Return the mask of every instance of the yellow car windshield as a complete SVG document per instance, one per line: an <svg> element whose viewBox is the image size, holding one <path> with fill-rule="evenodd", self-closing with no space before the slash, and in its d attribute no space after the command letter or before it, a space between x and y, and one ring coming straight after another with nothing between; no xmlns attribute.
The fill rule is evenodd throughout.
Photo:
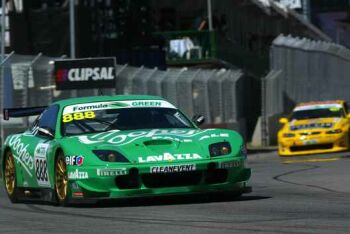
<svg viewBox="0 0 350 234"><path fill-rule="evenodd" d="M293 112L291 118L289 119L294 120L310 119L319 118L340 118L344 117L344 112L339 108L322 108L320 109L301 110L295 111Z"/></svg>

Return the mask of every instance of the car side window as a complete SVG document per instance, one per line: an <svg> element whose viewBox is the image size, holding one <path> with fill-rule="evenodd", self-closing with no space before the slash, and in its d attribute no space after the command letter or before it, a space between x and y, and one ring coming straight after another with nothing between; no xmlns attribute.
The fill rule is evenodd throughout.
<svg viewBox="0 0 350 234"><path fill-rule="evenodd" d="M48 128L54 131L56 126L58 112L59 110L59 106L57 105L53 105L49 107L41 114L41 115L38 121L38 127L43 128Z"/></svg>

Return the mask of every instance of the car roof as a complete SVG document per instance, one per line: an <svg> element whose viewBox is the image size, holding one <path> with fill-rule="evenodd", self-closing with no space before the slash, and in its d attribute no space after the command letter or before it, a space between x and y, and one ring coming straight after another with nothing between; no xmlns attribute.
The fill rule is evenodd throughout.
<svg viewBox="0 0 350 234"><path fill-rule="evenodd" d="M113 101L117 101L140 100L164 100L164 99L158 96L142 95L116 95L114 96L94 96L77 98L73 98L61 100L53 103L53 104L57 104L63 107L65 106L77 104L93 102Z"/></svg>

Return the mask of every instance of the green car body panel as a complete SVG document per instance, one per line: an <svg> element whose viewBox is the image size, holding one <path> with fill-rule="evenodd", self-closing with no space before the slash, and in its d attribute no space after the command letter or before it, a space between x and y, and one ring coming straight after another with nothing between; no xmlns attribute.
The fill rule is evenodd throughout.
<svg viewBox="0 0 350 234"><path fill-rule="evenodd" d="M167 106L173 106L161 97L135 95L133 96L106 96L69 99L52 103L58 107L54 137L49 138L38 135L35 129L30 129L20 134L9 135L6 139L1 154L1 174L4 174L4 154L10 149L15 160L16 176L16 185L20 188L51 190L55 194L55 162L58 152L62 151L66 159L69 191L68 196L72 199L103 199L148 196L203 192L218 191L235 191L239 193L250 192L247 185L252 171L246 167L246 156L243 139L237 132L225 129L199 129L192 121L186 120L191 123L191 127L185 128L161 128L126 130L119 130L113 129L100 132L66 136L62 133L63 117L67 111L79 108L90 111L98 110L105 107L105 102L111 108L158 107L158 101ZM226 155L212 156L208 147L213 144L224 142L232 147ZM101 151L106 152L117 152L125 158L125 162L105 161L101 160L96 153ZM86 103L91 104L100 104L92 107L86 107Z"/></svg>

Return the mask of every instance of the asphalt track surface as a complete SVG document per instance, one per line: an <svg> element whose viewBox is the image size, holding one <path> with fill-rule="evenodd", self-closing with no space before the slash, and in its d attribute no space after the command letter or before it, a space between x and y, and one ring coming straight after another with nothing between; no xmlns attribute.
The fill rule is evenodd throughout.
<svg viewBox="0 0 350 234"><path fill-rule="evenodd" d="M277 156L276 152L249 154L250 162L253 172L251 184L255 190L239 199L224 195L204 196L187 196L147 199L120 200L105 204L76 206L66 208L37 203L15 204L10 203L1 184L0 195L0 233L150 233L325 233L329 234L338 233L350 233L350 153L281 158Z"/></svg>

